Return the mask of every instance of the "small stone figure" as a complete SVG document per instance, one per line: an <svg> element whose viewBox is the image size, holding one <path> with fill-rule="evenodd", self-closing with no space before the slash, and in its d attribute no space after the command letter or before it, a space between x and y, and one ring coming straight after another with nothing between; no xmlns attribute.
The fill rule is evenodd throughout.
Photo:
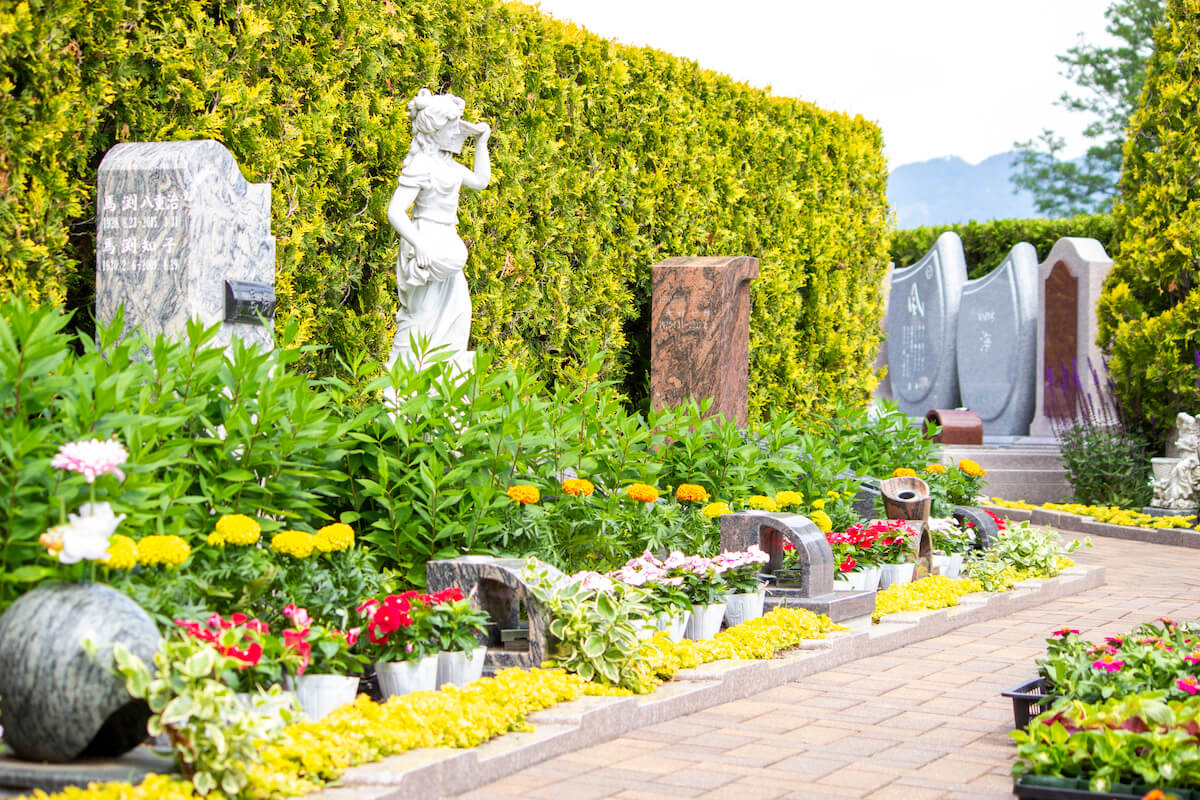
<svg viewBox="0 0 1200 800"><path fill-rule="evenodd" d="M396 270L399 306L396 316L397 330L387 364L389 368L400 358L417 367L411 346L411 339L427 339L431 348L444 348L462 371L470 370L471 362L467 349L470 331L471 301L463 270L467 260L467 248L456 230L460 187L481 190L490 183L491 170L487 144L492 130L486 122L473 123L462 120L465 103L461 98L448 94L435 95L423 88L407 107L414 135L386 215L402 240ZM454 159L469 136L477 140L472 171Z"/></svg>
<svg viewBox="0 0 1200 800"><path fill-rule="evenodd" d="M1177 416L1177 427L1180 432L1175 444L1182 455L1165 478L1154 481L1154 495L1151 507L1174 510L1195 510L1197 506L1197 486L1200 481L1200 425L1196 418L1186 413L1181 412Z"/></svg>

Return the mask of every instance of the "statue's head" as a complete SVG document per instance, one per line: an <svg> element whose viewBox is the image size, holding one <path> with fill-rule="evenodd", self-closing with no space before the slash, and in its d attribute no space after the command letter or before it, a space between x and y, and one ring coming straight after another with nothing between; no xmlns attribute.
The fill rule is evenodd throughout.
<svg viewBox="0 0 1200 800"><path fill-rule="evenodd" d="M423 150L441 150L456 153L461 152L466 136L461 130L460 125L465 103L461 98L451 94L433 94L427 89L421 89L418 94L408 105L408 115L412 123L414 140L414 144L421 140Z"/></svg>

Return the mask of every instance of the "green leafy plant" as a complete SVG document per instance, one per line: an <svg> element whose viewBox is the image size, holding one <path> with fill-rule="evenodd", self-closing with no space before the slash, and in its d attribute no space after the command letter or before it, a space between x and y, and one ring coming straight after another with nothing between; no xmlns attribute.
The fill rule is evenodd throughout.
<svg viewBox="0 0 1200 800"><path fill-rule="evenodd" d="M593 680L642 693L653 679L640 649L638 633L650 611L642 602L643 593L634 587L612 581L597 573L583 573L557 584L551 582L546 571L531 559L526 568L526 579L535 597L545 605L550 615L549 632L553 643L548 666L560 666L578 674L587 681Z"/></svg>
<svg viewBox="0 0 1200 800"><path fill-rule="evenodd" d="M1078 424L1060 434L1060 450L1068 479L1073 489L1075 501L1087 505L1113 506L1138 510L1149 504L1152 498L1152 487L1150 483L1150 447L1143 436L1116 428L1107 428Z"/></svg>
<svg viewBox="0 0 1200 800"><path fill-rule="evenodd" d="M1010 522L988 550L994 551L999 560L1019 571L1033 573L1041 577L1053 577L1060 573L1062 560L1081 546L1092 547L1090 538L1072 541L1064 546L1054 534L1032 527L1028 522Z"/></svg>
<svg viewBox="0 0 1200 800"><path fill-rule="evenodd" d="M825 445L833 449L833 457L858 476L881 478L889 477L896 468L929 463L936 460L941 446L932 439L938 426L926 421L921 427L914 426L908 416L901 412L895 402L887 399L880 399L872 406L841 404L831 415L818 418L812 432L819 434Z"/></svg>
<svg viewBox="0 0 1200 800"><path fill-rule="evenodd" d="M219 675L238 666L233 659L224 657L211 646L194 638L173 636L165 639L155 656L153 669L119 643L113 649L114 660L130 694L147 701L153 713L147 727L151 736L166 734L173 748L177 765L199 794L207 795L217 791L232 797L248 797L249 783L246 767L259 761L259 752L264 742L271 742L283 723L296 718L290 710L284 708L279 721L246 707Z"/></svg>

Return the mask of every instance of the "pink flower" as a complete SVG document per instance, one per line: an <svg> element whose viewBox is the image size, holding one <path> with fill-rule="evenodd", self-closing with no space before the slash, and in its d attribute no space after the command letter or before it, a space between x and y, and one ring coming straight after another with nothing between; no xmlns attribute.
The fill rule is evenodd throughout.
<svg viewBox="0 0 1200 800"><path fill-rule="evenodd" d="M361 603L356 609L358 613L367 616L369 619L373 617L375 613L379 608L380 604L378 600L371 598Z"/></svg>
<svg viewBox="0 0 1200 800"><path fill-rule="evenodd" d="M1063 628L1053 632L1053 635L1056 636L1064 637L1074 634L1078 634L1081 632L1077 629L1069 628Z"/></svg>
<svg viewBox="0 0 1200 800"><path fill-rule="evenodd" d="M1177 687L1190 695L1194 695L1200 692L1200 683L1195 676L1188 676L1176 682Z"/></svg>
<svg viewBox="0 0 1200 800"><path fill-rule="evenodd" d="M1092 664L1094 669L1110 672L1117 672L1121 670L1126 663L1116 659L1110 654L1106 654Z"/></svg>
<svg viewBox="0 0 1200 800"><path fill-rule="evenodd" d="M1190 664L1196 665L1200 663L1200 651L1196 651L1189 655L1184 657L1184 661Z"/></svg>
<svg viewBox="0 0 1200 800"><path fill-rule="evenodd" d="M307 628L311 626L313 621L309 615L305 608L299 607L294 604L289 604L283 608L282 613L286 617L298 628Z"/></svg>
<svg viewBox="0 0 1200 800"><path fill-rule="evenodd" d="M1125 637L1119 636L1109 636L1104 638L1107 643L1116 647L1120 647L1123 643Z"/></svg>
<svg viewBox="0 0 1200 800"><path fill-rule="evenodd" d="M128 459L128 453L122 445L114 439L102 440L92 438L92 440L72 442L61 446L51 461L51 467L66 469L83 475L88 483L94 482L95 478L111 472L120 480L124 480L124 474L119 467Z"/></svg>
<svg viewBox="0 0 1200 800"><path fill-rule="evenodd" d="M586 571L573 574L572 579L579 582L582 588L586 591L598 591L603 593L607 593L612 591L614 587L611 579L599 573Z"/></svg>

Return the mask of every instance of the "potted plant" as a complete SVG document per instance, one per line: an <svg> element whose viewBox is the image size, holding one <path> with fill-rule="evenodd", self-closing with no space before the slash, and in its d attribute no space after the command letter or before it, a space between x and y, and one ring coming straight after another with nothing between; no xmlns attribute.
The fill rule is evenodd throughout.
<svg viewBox="0 0 1200 800"><path fill-rule="evenodd" d="M421 690L433 690L436 686L438 660L436 651L432 651L432 625L430 596L411 590L398 595L388 595L381 600L371 599L359 606L358 611L366 617L369 646L368 650L375 659L375 668L380 687L385 696L398 696Z"/></svg>
<svg viewBox="0 0 1200 800"><path fill-rule="evenodd" d="M869 525L854 525L841 532L830 532L825 535L832 548L837 572L835 572L835 590L847 590L870 591L877 590L881 571L878 566L879 552L873 549L878 538L879 529L873 523Z"/></svg>
<svg viewBox="0 0 1200 800"><path fill-rule="evenodd" d="M303 711L312 721L321 719L340 706L353 702L357 693L360 672L366 661L365 657L353 651L360 634L360 628L355 628L345 631L316 624L305 609L290 604L281 611L293 627L285 630L283 634L284 642L300 654L301 660L295 681L295 690Z"/></svg>
<svg viewBox="0 0 1200 800"><path fill-rule="evenodd" d="M296 697L287 689L292 678L300 672L303 659L299 650L280 637L271 634L269 627L260 620L235 612L228 620L215 613L202 622L176 620L176 624L191 637L211 645L222 655L230 659L229 664L220 674L220 678L236 692L244 705L276 718L281 717L282 709L293 705Z"/></svg>
<svg viewBox="0 0 1200 800"><path fill-rule="evenodd" d="M692 606L692 613L684 634L686 638L697 640L710 638L718 632L723 621L726 604L726 585L724 579L725 566L715 560L698 555L686 556L680 551L673 551L663 563L669 577L682 577L684 590Z"/></svg>
<svg viewBox="0 0 1200 800"><path fill-rule="evenodd" d="M875 521L869 526L878 538L872 548L877 551L880 561L880 588L885 589L894 584L912 582L915 568L915 549L910 539L917 534L906 527L902 520Z"/></svg>
<svg viewBox="0 0 1200 800"><path fill-rule="evenodd" d="M975 535L970 522L966 522L966 527L960 527L954 517L929 519L929 524L933 545L932 566L936 573L949 577L956 577L960 574L965 556L973 547Z"/></svg>
<svg viewBox="0 0 1200 800"><path fill-rule="evenodd" d="M448 683L463 686L481 678L487 649L480 641L480 637L485 633L488 616L486 612L472 607L459 588L452 587L430 596L430 618L433 644L439 649L436 684L439 687Z"/></svg>
<svg viewBox="0 0 1200 800"><path fill-rule="evenodd" d="M762 616L765 599L765 584L760 573L761 566L769 562L769 556L756 545L751 545L745 552L721 553L716 559L721 561L726 568L723 577L728 590L724 618L727 625L731 627L752 619Z"/></svg>
<svg viewBox="0 0 1200 800"><path fill-rule="evenodd" d="M623 567L612 574L614 579L631 586L640 588L645 593L641 603L648 609L649 617L648 623L655 629L667 631L672 641L679 642L683 637L692 613L692 605L684 586L684 577L680 575L671 576L662 562L646 550L642 556L628 561Z"/></svg>

